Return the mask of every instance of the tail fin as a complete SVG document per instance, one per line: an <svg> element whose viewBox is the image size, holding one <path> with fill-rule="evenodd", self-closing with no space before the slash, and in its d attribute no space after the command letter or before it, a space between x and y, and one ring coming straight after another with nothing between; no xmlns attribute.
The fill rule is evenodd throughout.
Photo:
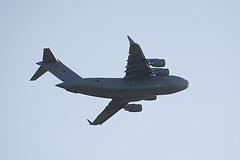
<svg viewBox="0 0 240 160"><path fill-rule="evenodd" d="M40 66L36 72L30 80L31 81L33 81L37 79L41 76L48 71L50 72L58 78L64 82L68 82L82 79L82 78L66 66L57 59L56 59L54 55L49 48L45 48L43 54L43 61L36 64L40 65Z"/></svg>

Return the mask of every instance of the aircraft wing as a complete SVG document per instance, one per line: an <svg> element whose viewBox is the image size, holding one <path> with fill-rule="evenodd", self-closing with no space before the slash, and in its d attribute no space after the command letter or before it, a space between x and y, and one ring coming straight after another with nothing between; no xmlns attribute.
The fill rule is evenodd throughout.
<svg viewBox="0 0 240 160"><path fill-rule="evenodd" d="M126 105L130 102L121 100L114 99L106 106L106 107L98 116L92 123L89 119L88 121L90 124L91 125L98 125L103 123L111 117Z"/></svg>
<svg viewBox="0 0 240 160"><path fill-rule="evenodd" d="M146 61L146 59L142 50L141 49L140 45L136 43L128 36L128 37L130 44L129 54L127 62L126 70L126 74L124 78L128 79L132 78L141 77L148 77L152 75L151 69Z"/></svg>

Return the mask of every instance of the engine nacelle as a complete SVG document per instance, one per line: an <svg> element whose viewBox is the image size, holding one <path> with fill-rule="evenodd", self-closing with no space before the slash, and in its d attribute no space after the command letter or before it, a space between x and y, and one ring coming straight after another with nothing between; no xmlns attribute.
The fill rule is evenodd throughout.
<svg viewBox="0 0 240 160"><path fill-rule="evenodd" d="M162 76L167 77L169 74L169 70L164 68L153 68L151 69L153 74L157 76Z"/></svg>
<svg viewBox="0 0 240 160"><path fill-rule="evenodd" d="M125 111L134 112L141 112L142 110L142 105L140 104L128 104L124 107Z"/></svg>
<svg viewBox="0 0 240 160"><path fill-rule="evenodd" d="M152 66L155 67L164 67L165 65L166 64L164 59L147 59L147 63Z"/></svg>

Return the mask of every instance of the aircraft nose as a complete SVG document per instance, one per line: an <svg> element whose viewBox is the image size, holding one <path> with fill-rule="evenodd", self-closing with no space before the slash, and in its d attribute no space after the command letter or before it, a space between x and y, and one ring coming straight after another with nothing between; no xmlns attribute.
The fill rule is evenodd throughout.
<svg viewBox="0 0 240 160"><path fill-rule="evenodd" d="M191 84L188 80L187 83L187 88L191 86Z"/></svg>
<svg viewBox="0 0 240 160"><path fill-rule="evenodd" d="M183 80L182 86L183 85L182 87L185 89L189 87L190 87L191 84L188 80L184 79Z"/></svg>

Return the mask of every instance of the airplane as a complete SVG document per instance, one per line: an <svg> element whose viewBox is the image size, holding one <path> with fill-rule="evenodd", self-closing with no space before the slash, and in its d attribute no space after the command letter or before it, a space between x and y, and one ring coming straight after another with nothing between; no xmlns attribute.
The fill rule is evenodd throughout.
<svg viewBox="0 0 240 160"><path fill-rule="evenodd" d="M64 65L61 61L56 58L49 48L44 48L43 55L43 60L36 64L41 65L29 81L33 81L37 79L41 76L48 71L62 81L64 83L57 84L56 86L64 89L70 92L83 94L96 97L107 98L112 99L108 105L105 108L96 118L93 122L87 119L90 125L100 125L102 124L120 110L123 109L130 112L142 112L142 104L129 103L143 100L147 100L149 101L156 100L158 95L162 95L171 94L184 90L190 86L190 82L182 78L177 76L169 75L169 71L165 66L165 59L146 59L142 50L139 44L135 43L128 35L127 37L130 43L129 53L125 72L125 76L122 78L83 78Z"/></svg>

